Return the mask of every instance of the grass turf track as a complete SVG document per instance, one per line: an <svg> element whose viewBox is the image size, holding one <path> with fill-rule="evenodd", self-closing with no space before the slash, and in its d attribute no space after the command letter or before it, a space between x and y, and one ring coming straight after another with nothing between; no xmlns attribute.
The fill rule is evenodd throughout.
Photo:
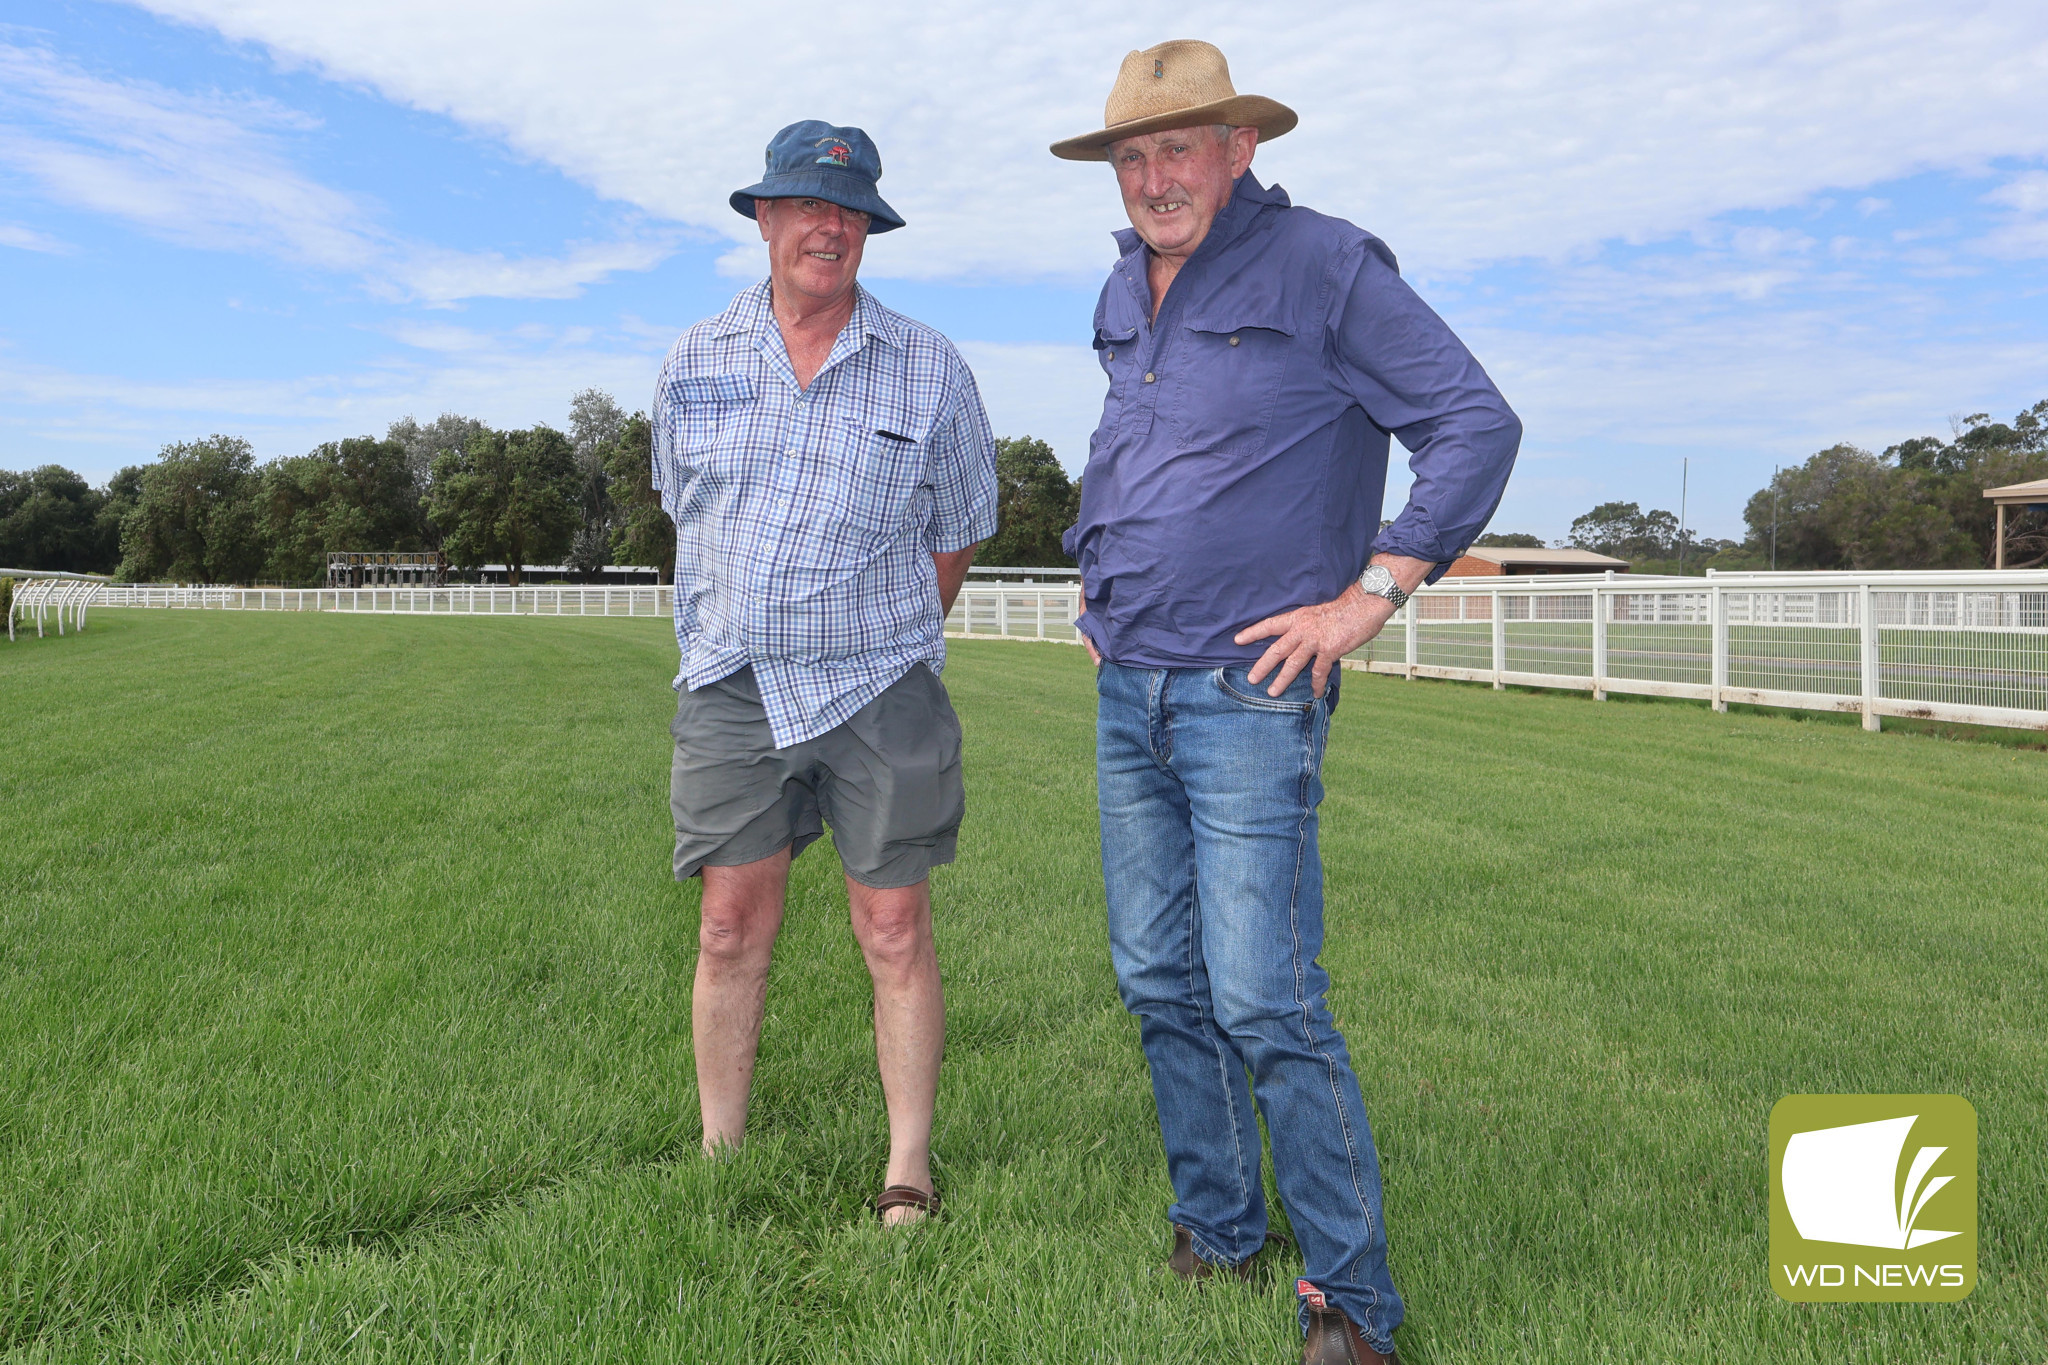
<svg viewBox="0 0 2048 1365"><path fill-rule="evenodd" d="M1093 825L1090 672L1076 649L992 642L957 643L947 678L966 725L971 811L959 863L934 879L950 1027L936 1148L951 1215L942 1227L886 1236L864 1214L886 1151L865 982L828 845L800 860L771 989L750 1149L721 1166L697 1159L687 1017L697 893L668 881L665 789L673 641L660 621L388 618L100 610L85 635L0 648L0 1358L8 1360L1286 1361L1296 1351L1288 1265L1257 1288L1181 1286L1164 1275L1166 1187L1142 1060L1107 967ZM1350 676L1332 734L1324 825L1335 992L1382 1148L1407 1361L2041 1362L2048 1351L2048 993L2043 992L2048 755L1669 705ZM1787 1306L1767 1289L1764 1151L1770 1105L1795 1091L1957 1091L1982 1121L1981 1284L1963 1305Z"/></svg>

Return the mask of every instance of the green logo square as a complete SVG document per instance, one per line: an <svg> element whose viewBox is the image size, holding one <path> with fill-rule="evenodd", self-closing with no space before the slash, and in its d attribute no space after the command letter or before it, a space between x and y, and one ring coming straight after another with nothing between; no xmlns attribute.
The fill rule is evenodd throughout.
<svg viewBox="0 0 2048 1365"><path fill-rule="evenodd" d="M1770 1270L1773 1289L1786 1300L1853 1302L1958 1301L1970 1294L1977 1279L1977 1119L1970 1103L1954 1095L1789 1095L1778 1101L1770 1117Z"/></svg>

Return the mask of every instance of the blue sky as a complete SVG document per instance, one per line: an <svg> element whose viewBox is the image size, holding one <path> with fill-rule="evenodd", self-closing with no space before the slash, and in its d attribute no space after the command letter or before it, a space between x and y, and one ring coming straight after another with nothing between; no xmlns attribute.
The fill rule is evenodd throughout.
<svg viewBox="0 0 2048 1365"><path fill-rule="evenodd" d="M1084 25L1081 5L785 7L773 63L751 14L609 3L520 7L368 0L333 13L276 0L161 0L152 7L14 0L0 42L0 468L62 462L98 480L173 441L220 430L250 437L264 458L446 409L504 425L563 420L571 393L595 384L637 408L674 333L718 307L761 268L750 225L723 206L778 125L808 115L868 126L885 155L884 190L912 225L873 244L863 278L888 303L947 331L977 369L998 433L1042 435L1077 469L1101 391L1084 343L1094 295L1120 213L1106 169L1053 161L1044 143L1091 126L1124 49L1197 33L1229 51L1239 88L1283 98L1302 112L1302 129L1260 150L1259 174L1386 237L1410 278L1467 339L1524 417L1529 436L1497 526L1556 537L1593 502L1616 498L1677 509L1681 461L1691 460L1690 520L1705 535L1739 535L1741 506L1772 469L1841 439L1878 447L1982 410L2004 419L2048 392L2048 17L2039 5L1782 7L1734 1L1705 16L1620 5L1272 6L1249 24L1238 6L1174 5Z"/></svg>

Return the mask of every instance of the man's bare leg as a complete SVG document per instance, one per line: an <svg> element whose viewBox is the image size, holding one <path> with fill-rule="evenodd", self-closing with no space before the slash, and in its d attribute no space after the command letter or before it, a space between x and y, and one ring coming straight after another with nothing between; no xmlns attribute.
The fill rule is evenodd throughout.
<svg viewBox="0 0 2048 1365"><path fill-rule="evenodd" d="M891 1150L884 1184L904 1184L931 1191L930 1138L944 1039L943 991L934 948L928 880L900 889L875 890L847 878L853 928L874 983L877 1058L889 1116ZM916 1208L890 1209L884 1217L892 1224L924 1217Z"/></svg>
<svg viewBox="0 0 2048 1365"><path fill-rule="evenodd" d="M699 949L692 1000L693 1043L700 1096L704 1151L711 1155L719 1146L738 1147L744 1136L751 1082L763 1019L766 982L772 951L782 920L791 856L787 848L768 858L734 867L703 867Z"/></svg>

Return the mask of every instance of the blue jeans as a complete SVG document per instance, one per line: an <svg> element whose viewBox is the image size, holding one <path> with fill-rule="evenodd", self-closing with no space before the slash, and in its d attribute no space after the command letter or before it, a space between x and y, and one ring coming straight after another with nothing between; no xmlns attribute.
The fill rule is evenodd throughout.
<svg viewBox="0 0 2048 1365"><path fill-rule="evenodd" d="M1316 839L1323 750L1340 680L1333 671L1325 698L1315 699L1306 670L1279 699L1248 683L1245 668L1138 669L1105 662L1098 672L1098 771L1102 846L1112 956L1124 1004L1138 1018L1176 1201L1169 1212L1204 1260L1236 1265L1260 1250L1267 1228L1254 1097L1270 1134L1277 1185L1305 1261L1304 1280L1352 1318L1373 1348L1388 1352L1404 1309L1388 1272L1378 1160L1357 1080L1326 1002L1328 976L1317 960L1323 941L1322 877Z"/></svg>

